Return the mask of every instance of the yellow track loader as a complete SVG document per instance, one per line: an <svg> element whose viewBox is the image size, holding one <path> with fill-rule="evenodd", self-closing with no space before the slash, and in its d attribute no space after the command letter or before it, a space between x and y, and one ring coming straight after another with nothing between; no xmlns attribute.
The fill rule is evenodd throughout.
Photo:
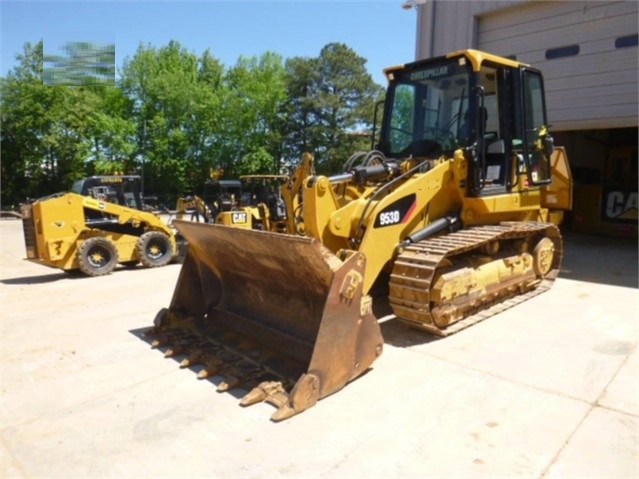
<svg viewBox="0 0 639 479"><path fill-rule="evenodd" d="M42 265L61 269L67 272L79 271L89 276L101 276L111 273L119 263L125 266L134 266L140 262L147 267L157 267L166 265L181 253L183 241L157 214L145 210L140 192L140 177L135 175L117 175L113 176L94 176L75 182L70 193L58 193L21 206L27 259Z"/></svg>
<svg viewBox="0 0 639 479"><path fill-rule="evenodd" d="M388 302L397 318L410 326L441 336L449 335L549 288L559 271L564 248L558 225L572 201L572 180L564 148L555 147L548 131L542 73L528 65L475 50L465 50L384 70L389 82L377 146L370 151L354 154L336 176L309 175L302 178L294 216L303 218L304 235L282 234L176 221L176 227L191 244L169 306L158 313L150 331L154 345L167 347L166 356L183 354L182 366L203 364L199 377L219 376L218 390L240 387L249 392L240 401L244 406L264 400L278 407L271 419L279 421L309 408L367 370L383 351L383 338L371 308L373 284L385 286Z"/></svg>

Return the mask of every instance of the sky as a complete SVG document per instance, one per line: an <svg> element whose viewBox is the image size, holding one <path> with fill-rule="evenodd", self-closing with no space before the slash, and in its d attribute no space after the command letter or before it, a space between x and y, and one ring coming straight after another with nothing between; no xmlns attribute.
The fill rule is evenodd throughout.
<svg viewBox="0 0 639 479"><path fill-rule="evenodd" d="M125 58L132 58L140 44L161 48L176 39L184 49L199 56L207 49L228 68L234 65L240 56L258 56L267 51L278 53L285 59L293 56L316 57L327 43L342 42L366 60L367 70L378 84L386 85L383 68L413 61L415 54L416 9L402 9L403 0L207 0L193 1L171 0L91 0L56 1L0 0L0 75L4 76L17 65L15 56L22 52L25 42L36 43L43 39L45 54L62 54L61 47L68 42L85 41L103 45L116 44L116 68L121 68Z"/></svg>

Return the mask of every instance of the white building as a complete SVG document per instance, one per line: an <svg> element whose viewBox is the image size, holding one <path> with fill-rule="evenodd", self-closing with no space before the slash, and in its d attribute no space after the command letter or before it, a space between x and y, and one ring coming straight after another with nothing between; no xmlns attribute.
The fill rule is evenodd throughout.
<svg viewBox="0 0 639 479"><path fill-rule="evenodd" d="M556 145L566 146L575 179L574 206L571 222L576 230L637 234L637 162L639 91L638 43L639 5L638 1L532 1L528 0L494 1L410 0L403 7L415 6L417 14L416 59L438 56L459 49L473 48L512 58L540 69L544 74L548 115Z"/></svg>

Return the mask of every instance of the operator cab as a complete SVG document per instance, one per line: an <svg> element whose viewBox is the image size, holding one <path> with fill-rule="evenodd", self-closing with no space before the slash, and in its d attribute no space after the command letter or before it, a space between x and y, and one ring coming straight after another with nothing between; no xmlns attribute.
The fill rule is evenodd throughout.
<svg viewBox="0 0 639 479"><path fill-rule="evenodd" d="M267 175L244 175L240 177L243 186L243 190L249 194L250 201L244 204L256 206L261 203L265 204L268 208L271 219L279 221L285 220L287 216L285 203L281 195L281 186L288 180L288 176L284 175Z"/></svg>
<svg viewBox="0 0 639 479"><path fill-rule="evenodd" d="M460 147L469 161L469 193L479 196L498 194L510 191L522 181L533 186L549 184L551 177L549 158L552 151L552 138L548 135L542 76L538 70L515 61L472 50L468 50L385 70L389 83L379 148L387 157L399 159L409 158L437 159L442 156L451 157Z"/></svg>
<svg viewBox="0 0 639 479"><path fill-rule="evenodd" d="M215 218L219 212L226 212L238 209L239 205L243 199L241 182L238 180L222 180L216 179L214 180L208 180L206 184L211 193L213 200L212 204L213 216Z"/></svg>
<svg viewBox="0 0 639 479"><path fill-rule="evenodd" d="M130 208L143 209L141 197L141 177L136 175L115 175L111 176L93 176L76 181L72 186L71 191L78 194L91 197L95 199L125 206Z"/></svg>

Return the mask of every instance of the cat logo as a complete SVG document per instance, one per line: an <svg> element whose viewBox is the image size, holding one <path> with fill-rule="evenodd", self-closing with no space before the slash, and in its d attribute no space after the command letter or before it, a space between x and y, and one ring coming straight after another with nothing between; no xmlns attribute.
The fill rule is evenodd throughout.
<svg viewBox="0 0 639 479"><path fill-rule="evenodd" d="M617 190L609 190L604 193L603 219L607 221L622 222L632 222L636 223L638 218L638 202L637 191Z"/></svg>
<svg viewBox="0 0 639 479"><path fill-rule="evenodd" d="M245 212L233 212L232 215L232 223L235 224L246 224L247 222L247 213Z"/></svg>

